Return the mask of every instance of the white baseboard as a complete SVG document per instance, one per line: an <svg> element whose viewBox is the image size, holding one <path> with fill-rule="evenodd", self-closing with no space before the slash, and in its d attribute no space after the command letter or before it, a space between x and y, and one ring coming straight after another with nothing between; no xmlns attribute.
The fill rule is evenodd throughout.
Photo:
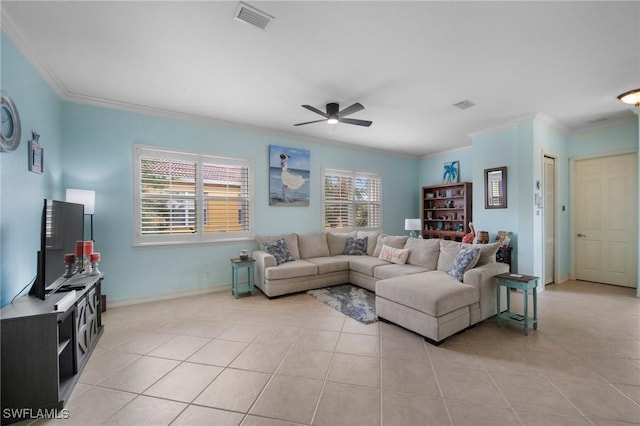
<svg viewBox="0 0 640 426"><path fill-rule="evenodd" d="M206 294L226 291L231 292L231 284L218 286L210 286L202 288L183 290L173 292L156 294L148 296L112 300L108 300L107 307L112 308L120 307L139 304L173 299Z"/></svg>

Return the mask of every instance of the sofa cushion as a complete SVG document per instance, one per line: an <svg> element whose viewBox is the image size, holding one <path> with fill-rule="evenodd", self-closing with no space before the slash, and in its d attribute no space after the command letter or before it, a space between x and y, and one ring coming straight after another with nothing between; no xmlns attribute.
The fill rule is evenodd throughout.
<svg viewBox="0 0 640 426"><path fill-rule="evenodd" d="M349 271L349 258L342 256L337 257L325 257L309 258L304 260L311 263L316 264L318 274L324 274L334 272L345 271Z"/></svg>
<svg viewBox="0 0 640 426"><path fill-rule="evenodd" d="M381 250L379 257L380 259L401 265L405 264L409 253L409 249L404 249L394 248L384 244Z"/></svg>
<svg viewBox="0 0 640 426"><path fill-rule="evenodd" d="M260 250L266 251L264 245L265 243L274 241L280 239L284 239L290 252L295 260L300 260L300 254L298 246L298 237L296 233L289 233L289 234L274 236L256 236L256 240L259 244Z"/></svg>
<svg viewBox="0 0 640 426"><path fill-rule="evenodd" d="M348 255L365 255L366 253L367 245L368 241L368 237L362 237L364 238L347 237L345 249L343 254Z"/></svg>
<svg viewBox="0 0 640 426"><path fill-rule="evenodd" d="M384 234L380 234L377 241L375 249L372 255L373 256L378 258L382 249L383 245L387 245L387 246L400 249L403 248L409 236L391 236Z"/></svg>
<svg viewBox="0 0 640 426"><path fill-rule="evenodd" d="M409 238L406 242L404 248L409 250L409 255L407 260L407 264L421 266L430 270L434 270L437 268L437 264L440 251L440 239L427 239Z"/></svg>
<svg viewBox="0 0 640 426"><path fill-rule="evenodd" d="M468 270L474 267L478 261L480 257L480 248L474 247L463 247L458 253L454 262L452 269L447 273L451 276L462 282L464 273Z"/></svg>
<svg viewBox="0 0 640 426"><path fill-rule="evenodd" d="M357 238L362 238L367 237L368 240L366 254L370 256L373 256L377 243L378 238L381 233L377 231L371 231L367 232L363 231L357 231Z"/></svg>
<svg viewBox="0 0 640 426"><path fill-rule="evenodd" d="M389 263L376 257L364 256L354 256L349 258L349 266L350 270L358 272L373 277L374 275L374 268L385 265L389 265Z"/></svg>
<svg viewBox="0 0 640 426"><path fill-rule="evenodd" d="M440 251L437 264L437 270L440 271L447 272L451 270L453 266L456 257L458 253L462 247L461 243L449 240L440 240Z"/></svg>
<svg viewBox="0 0 640 426"><path fill-rule="evenodd" d="M395 277L421 273L429 270L420 266L404 264L406 265L390 264L388 265L379 266L374 269L374 277L381 280Z"/></svg>
<svg viewBox="0 0 640 426"><path fill-rule="evenodd" d="M330 256L329 248L328 247L326 233L323 232L305 235L298 235L298 242L300 253L300 258L303 259L318 257L326 257Z"/></svg>
<svg viewBox="0 0 640 426"><path fill-rule="evenodd" d="M294 259L290 252L284 239L280 239L265 243L264 246L265 251L273 256L276 260L277 265L279 265L290 261L294 261Z"/></svg>
<svg viewBox="0 0 640 426"><path fill-rule="evenodd" d="M270 267L265 270L265 278L271 280L293 278L317 275L318 268L316 264L311 263L304 260L296 260L291 262L287 262L275 267Z"/></svg>
<svg viewBox="0 0 640 426"><path fill-rule="evenodd" d="M330 232L326 233L328 249L329 247L330 256L334 256L343 254L346 246L346 240L348 236L355 237L357 232L355 231L348 233L338 233Z"/></svg>
<svg viewBox="0 0 640 426"><path fill-rule="evenodd" d="M474 245L467 244L463 244L463 246L470 246L475 247L480 249L480 257L476 265L477 266L482 266L491 263L495 262L495 257L498 250L500 246L500 242L496 242L489 244L472 244Z"/></svg>
<svg viewBox="0 0 640 426"><path fill-rule="evenodd" d="M443 271L430 271L422 273L377 281L375 293L377 297L381 297L428 314L437 318L461 308L478 302L480 297L478 288L461 283Z"/></svg>

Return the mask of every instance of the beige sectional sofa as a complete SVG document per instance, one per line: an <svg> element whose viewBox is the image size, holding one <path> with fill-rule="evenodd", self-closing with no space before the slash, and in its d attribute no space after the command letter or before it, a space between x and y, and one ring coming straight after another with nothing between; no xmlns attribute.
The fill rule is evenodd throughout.
<svg viewBox="0 0 640 426"><path fill-rule="evenodd" d="M447 240L409 238L405 236L391 236L376 232L355 231L350 233L318 233L306 235L292 233L280 236L256 238L261 247L252 254L256 260L255 283L267 296L271 297L335 285L350 283L376 292L376 312L379 318L390 321L424 336L434 343L440 342L447 337L496 314L496 284L495 275L508 271L508 265L494 261L498 244L469 245ZM449 274L462 248L472 249L476 256L475 266L463 273L461 281ZM269 244L283 239L292 260L277 264L276 257L266 251L264 246L273 251ZM361 255L350 255L344 254L348 237L355 238L367 238L366 252ZM379 257L382 250L398 253L407 258L390 262Z"/></svg>

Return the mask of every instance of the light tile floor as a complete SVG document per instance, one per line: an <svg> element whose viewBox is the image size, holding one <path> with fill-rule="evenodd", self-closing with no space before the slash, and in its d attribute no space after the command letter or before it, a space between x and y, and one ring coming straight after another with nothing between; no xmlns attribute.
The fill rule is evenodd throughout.
<svg viewBox="0 0 640 426"><path fill-rule="evenodd" d="M640 423L640 301L632 289L574 281L549 287L538 295L540 328L526 337L515 324L498 328L491 318L435 347L413 333L384 322L362 325L307 295L299 294L269 300L261 294L237 299L223 293L110 309L103 315L104 333L89 361L67 406L71 415L68 420L41 421L37 424L86 425L100 424L145 425L337 425L574 425L619 426ZM520 293L511 298L516 309L522 306Z"/></svg>

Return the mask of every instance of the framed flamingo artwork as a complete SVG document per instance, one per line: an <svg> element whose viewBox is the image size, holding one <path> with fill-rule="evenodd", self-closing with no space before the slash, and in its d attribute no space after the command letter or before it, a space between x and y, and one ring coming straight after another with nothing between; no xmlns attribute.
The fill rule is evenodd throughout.
<svg viewBox="0 0 640 426"><path fill-rule="evenodd" d="M269 204L273 206L309 206L310 194L310 151L302 149L285 147L274 145L269 145Z"/></svg>

